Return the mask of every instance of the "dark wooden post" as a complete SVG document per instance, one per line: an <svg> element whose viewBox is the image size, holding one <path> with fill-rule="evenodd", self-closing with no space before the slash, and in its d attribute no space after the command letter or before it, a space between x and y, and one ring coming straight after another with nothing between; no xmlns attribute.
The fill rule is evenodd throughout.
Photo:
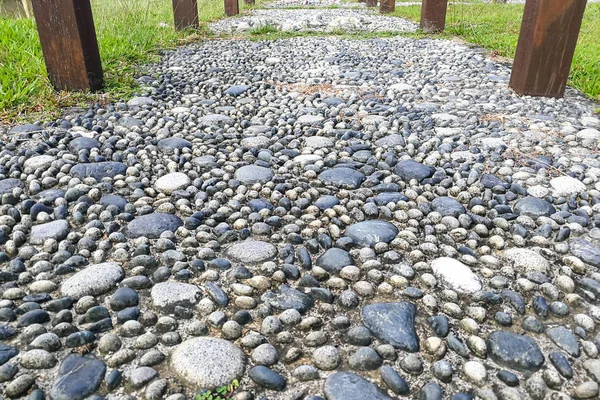
<svg viewBox="0 0 600 400"><path fill-rule="evenodd" d="M380 13L384 14L385 13L391 13L395 11L395 0L380 0Z"/></svg>
<svg viewBox="0 0 600 400"><path fill-rule="evenodd" d="M173 9L174 15L174 23L177 30L181 30L189 27L194 28L198 28L199 24L197 0L172 0Z"/></svg>
<svg viewBox="0 0 600 400"><path fill-rule="evenodd" d="M447 8L447 0L423 0L422 3L420 25L422 30L427 33L444 31L445 23Z"/></svg>
<svg viewBox="0 0 600 400"><path fill-rule="evenodd" d="M225 13L227 16L231 16L239 14L239 7L238 0L224 0L225 9Z"/></svg>
<svg viewBox="0 0 600 400"><path fill-rule="evenodd" d="M369 7L376 7L377 5L377 0L366 0L366 6Z"/></svg>
<svg viewBox="0 0 600 400"><path fill-rule="evenodd" d="M527 95L557 97L563 97L577 40L587 0L526 0L523 18L509 86L521 95Z"/></svg>
<svg viewBox="0 0 600 400"><path fill-rule="evenodd" d="M89 90L93 91L101 88L103 81L103 74L91 8L89 0L33 0L32 5L48 75L53 86L59 90Z"/></svg>

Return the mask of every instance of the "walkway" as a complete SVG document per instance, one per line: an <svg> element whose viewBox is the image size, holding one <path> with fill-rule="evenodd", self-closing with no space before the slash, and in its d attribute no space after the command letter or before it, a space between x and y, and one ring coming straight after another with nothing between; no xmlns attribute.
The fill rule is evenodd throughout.
<svg viewBox="0 0 600 400"><path fill-rule="evenodd" d="M0 144L0 252L2 292L0 311L0 379L5 397L68 399L193 399L198 390L237 383L232 399L389 400L403 397L426 399L492 399L595 398L600 378L597 298L600 294L600 162L598 158L600 120L593 113L598 106L570 88L564 99L520 98L507 88L510 66L458 41L398 37L356 40L311 36L272 41L238 38L205 41L168 52L161 63L150 67L141 78L141 96L51 123L15 127ZM414 24L344 7L336 10L257 10L253 15L214 23L215 31L248 31L239 27L261 17L273 25L305 24L290 12L321 21L315 30L326 30L340 14L383 29L413 30Z"/></svg>

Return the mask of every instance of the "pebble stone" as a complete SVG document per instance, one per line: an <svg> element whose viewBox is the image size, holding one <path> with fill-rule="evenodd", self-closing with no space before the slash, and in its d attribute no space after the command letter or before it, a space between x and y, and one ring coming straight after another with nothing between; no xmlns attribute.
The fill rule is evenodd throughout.
<svg viewBox="0 0 600 400"><path fill-rule="evenodd" d="M388 34L417 31L417 23L369 9L364 3L335 0L279 0L247 9L241 16L206 23L219 40L192 42L160 53L160 60L137 70L137 95L119 101L98 103L40 119L0 130L0 397L40 399L185 399L239 380L232 400L277 399L341 400L406 398L425 399L548 399L597 397L600 374L598 325L600 286L600 163L597 155L600 133L597 105L570 87L562 99L517 95L508 88L512 67L485 52L448 38ZM329 36L333 32L357 32L357 38ZM288 35L257 33L273 29L296 33Z"/></svg>

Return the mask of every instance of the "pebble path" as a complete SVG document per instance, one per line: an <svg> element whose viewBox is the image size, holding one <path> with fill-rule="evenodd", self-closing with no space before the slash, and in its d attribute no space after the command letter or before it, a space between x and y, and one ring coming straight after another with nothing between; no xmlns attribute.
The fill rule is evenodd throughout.
<svg viewBox="0 0 600 400"><path fill-rule="evenodd" d="M198 392L240 380L232 399L310 400L469 399L587 399L599 397L600 298L600 124L594 104L570 88L564 99L519 97L506 87L511 68L457 41L397 38L360 40L308 37L273 41L214 40L175 49L140 77L141 96L50 122L19 125L3 133L0 150L0 397L36 399L193 399Z"/></svg>

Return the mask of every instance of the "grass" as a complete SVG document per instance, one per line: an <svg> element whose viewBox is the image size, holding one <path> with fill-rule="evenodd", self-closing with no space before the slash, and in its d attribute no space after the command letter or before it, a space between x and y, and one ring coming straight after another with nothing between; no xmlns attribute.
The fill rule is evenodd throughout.
<svg viewBox="0 0 600 400"><path fill-rule="evenodd" d="M523 5L517 4L472 4L468 5L454 4L449 4L446 22L446 32L440 36L445 38L449 35L457 35L468 41L483 47L502 57L514 58L523 12ZM596 101L600 101L600 35L600 4L589 3L586 9L570 73L569 85L578 89ZM397 7L392 15L409 18L416 21L420 20L420 6Z"/></svg>
<svg viewBox="0 0 600 400"><path fill-rule="evenodd" d="M239 387L239 383L237 379L234 379L231 384L219 387L213 390L206 390L196 395L195 400L224 400L231 399L234 394L235 390Z"/></svg>
<svg viewBox="0 0 600 400"><path fill-rule="evenodd" d="M37 31L33 21L25 18L4 18L0 16L0 124L20 120L26 113L28 119L32 119L32 113L39 118L50 118L58 115L62 107L81 105L94 101L108 101L126 96L136 90L134 75L137 65L157 61L160 50L172 48L187 41L197 39L206 33L205 29L177 32L173 27L173 13L171 0L92 0L94 19L104 72L105 86L102 93L96 94L69 92L55 92L47 77ZM223 1L213 0L198 0L199 17L202 28L211 21L224 17ZM241 9L248 8L244 1L240 1Z"/></svg>
<svg viewBox="0 0 600 400"><path fill-rule="evenodd" d="M270 34L279 32L279 29L275 26L271 24L268 23L254 28L249 32L250 34L255 36L262 35L270 35Z"/></svg>

